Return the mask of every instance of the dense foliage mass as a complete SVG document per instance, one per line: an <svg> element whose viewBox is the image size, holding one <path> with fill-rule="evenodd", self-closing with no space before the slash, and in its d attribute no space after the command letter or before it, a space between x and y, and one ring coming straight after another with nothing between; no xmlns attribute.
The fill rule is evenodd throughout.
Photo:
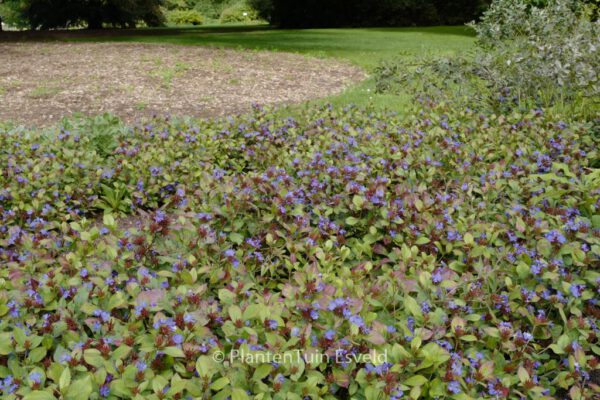
<svg viewBox="0 0 600 400"><path fill-rule="evenodd" d="M276 24L285 27L328 27L351 26L400 26L462 24L477 18L491 1L485 0L317 0L249 0L250 3L262 13L264 17Z"/></svg>
<svg viewBox="0 0 600 400"><path fill-rule="evenodd" d="M540 110L503 116L484 115L469 109L458 111L428 102L412 120L353 108L312 110L294 119L278 117L258 107L250 116L203 122L156 119L145 125L111 132L111 125L69 123L55 135L22 129L0 132L0 164L0 388L4 399L111 398L315 399L486 398L590 398L600 390L599 340L600 184L598 126L553 120Z"/></svg>
<svg viewBox="0 0 600 400"><path fill-rule="evenodd" d="M257 10L246 0L169 0L165 3L168 17L174 13L181 15L202 15L212 22L225 23L240 23L255 22L260 20ZM189 18L176 20L169 18L170 22L182 25L186 24L190 24Z"/></svg>
<svg viewBox="0 0 600 400"><path fill-rule="evenodd" d="M75 26L79 23L84 23L96 28L100 27L102 23L115 26L131 26L140 21L144 21L149 25L158 25L164 20L159 6L163 6L168 10L195 11L212 20L219 20L227 22L248 22L250 14L254 20L260 17L282 27L388 26L402 26L448 24L460 24L476 19L491 1L488 0L344 0L135 0L5 0L0 6L0 15L11 24L36 28L47 28ZM234 12L243 9L241 13Z"/></svg>
<svg viewBox="0 0 600 400"><path fill-rule="evenodd" d="M43 29L86 26L90 28L101 28L105 25L121 27L135 27L137 23L142 22L150 26L157 26L163 23L164 19L160 6L164 0L2 0L0 6L0 14L7 23L19 27L26 27L32 29Z"/></svg>

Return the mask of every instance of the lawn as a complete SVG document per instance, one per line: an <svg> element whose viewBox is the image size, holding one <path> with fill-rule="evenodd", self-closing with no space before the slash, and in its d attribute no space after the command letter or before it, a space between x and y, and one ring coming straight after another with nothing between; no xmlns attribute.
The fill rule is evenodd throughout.
<svg viewBox="0 0 600 400"><path fill-rule="evenodd" d="M370 72L382 61L396 57L410 57L436 55L467 54L472 48L475 40L473 30L463 26L456 26L405 28L326 29L288 30L272 29L266 26L211 26L198 28L149 30L129 35L117 33L99 36L87 35L76 40L164 43L187 45L195 45L291 52L316 57L331 57L348 61ZM374 94L374 79L369 79L364 82L349 89L339 96L330 97L308 104L329 102L335 105L342 105L350 103L364 106L369 105L401 111L407 108L411 103L412 99L411 95L401 96Z"/></svg>
<svg viewBox="0 0 600 400"><path fill-rule="evenodd" d="M404 28L327 29L280 30L258 25L260 26L216 26L195 28L148 30L144 33L137 32L133 35L119 34L96 36L86 36L85 40L166 43L188 45L198 45L291 52L320 57L334 57L347 60L367 69L372 69L383 59L399 56L413 56L429 54L446 54L469 52L474 41L474 34L470 28L459 26Z"/></svg>
<svg viewBox="0 0 600 400"><path fill-rule="evenodd" d="M350 29L277 30L264 26L235 26L211 26L196 28L165 28L161 29L51 32L41 33L5 33L0 40L12 42L27 39L35 41L46 40L88 42L148 43L205 46L231 49L282 52L289 52L312 57L347 62L364 69L367 74L371 74L373 70L381 61L401 57L409 58L428 55L466 54L472 49L474 41L473 32L465 27L384 28ZM281 108L283 113L296 112L302 108L330 103L336 106L355 104L362 106L372 105L380 109L386 108L404 113L411 109L413 102L413 94L392 95L376 93L373 76L368 75L366 80L349 86L339 94L328 97L327 93L339 93L339 90L314 90L316 99L299 104L297 99L306 100L312 96L279 95L278 101L294 106ZM267 98L264 90L255 90L255 98L251 99L253 89L239 86L246 81L240 74L248 74L249 67L242 63L231 66L239 72L230 78L225 70L221 81L233 83L216 89L209 85L204 84L206 91L213 91L238 93L243 99L227 102L228 107L216 106L212 108L234 111L247 108L248 102ZM161 108L168 111L178 102L174 93L164 93L164 87L156 87L161 94L154 99L168 100L169 104L153 104L153 99L136 97L129 100L131 104L119 106L120 110L129 110L123 117L131 115L145 115ZM50 99L54 105L72 103L70 110L86 112L99 107L79 97L70 100L71 91L62 91L62 99ZM48 110L37 111L42 102L13 108L27 110L45 120L51 120L61 113ZM203 96L200 89L194 101L185 103L199 105L203 109L210 109L207 99L215 99L215 104L220 102L220 97L213 94ZM14 82L26 82L28 78L19 76L9 79L10 65L4 65L4 80L12 80L4 83L3 87L18 89ZM98 67L91 66L72 74L68 66L60 70L63 74L79 76ZM118 83L114 90L107 86L102 89L110 92L108 96L99 96L109 102L110 93L119 93L118 86L128 87L126 80ZM181 76L180 83L186 89L184 78L193 81L202 75L201 71L192 76ZM277 68L278 58L274 52L270 69ZM123 56L126 60L137 55L128 50ZM23 102L32 101L22 87ZM95 76L83 80L89 87L95 80ZM18 99L8 89L4 94L13 100ZM335 68L327 68L322 75L332 75ZM93 59L99 61L111 58L100 54ZM143 114L135 104L147 105ZM87 94L91 92L86 88L76 89ZM186 110L187 114L197 114L196 110ZM306 86L303 82L296 82L299 88ZM127 100L124 96L113 104ZM297 73L295 78L302 79L302 73ZM42 69L52 73L51 68L46 67ZM181 107L171 111L181 113ZM289 79L290 86L294 84L294 79ZM269 105L273 101L261 100ZM103 110L112 110L107 105Z"/></svg>

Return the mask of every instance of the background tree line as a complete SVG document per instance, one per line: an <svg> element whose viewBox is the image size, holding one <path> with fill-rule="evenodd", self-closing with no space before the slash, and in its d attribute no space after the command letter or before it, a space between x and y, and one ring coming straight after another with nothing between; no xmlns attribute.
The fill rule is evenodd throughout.
<svg viewBox="0 0 600 400"><path fill-rule="evenodd" d="M306 0L302 1L292 0L249 0L254 7L267 19L274 24L284 27L330 27L353 26L396 26L461 24L477 18L489 4L492 0Z"/></svg>
<svg viewBox="0 0 600 400"><path fill-rule="evenodd" d="M202 23L203 19L225 22L246 22L260 18L283 28L384 26L443 25L456 25L474 20L488 7L492 0L0 0L0 19L11 25L23 28L42 29L85 26L91 28L100 28L104 26L123 27L134 27L141 23L150 26L160 26L168 20L164 16L178 15L177 23ZM529 0L537 5L547 0ZM581 0L592 3L598 0Z"/></svg>
<svg viewBox="0 0 600 400"><path fill-rule="evenodd" d="M40 29L60 28L78 26L84 26L94 29L101 28L105 25L117 27L135 27L138 23L142 22L150 26L158 26L164 24L164 18L161 8L164 0L0 0L0 19L13 26L21 28Z"/></svg>

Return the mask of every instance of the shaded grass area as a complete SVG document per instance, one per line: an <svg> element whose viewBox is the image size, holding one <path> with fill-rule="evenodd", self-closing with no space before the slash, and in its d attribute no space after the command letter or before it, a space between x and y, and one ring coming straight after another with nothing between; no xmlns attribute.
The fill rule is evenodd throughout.
<svg viewBox="0 0 600 400"><path fill-rule="evenodd" d="M0 40L44 40L91 41L164 43L180 45L197 45L227 48L278 51L297 53L315 57L331 57L350 62L363 68L370 73L382 60L398 57L413 57L427 55L446 55L467 53L472 49L474 42L474 31L463 26L392 28L335 29L284 30L274 29L266 25L214 25L189 28L170 28L126 30L80 31L67 31L15 33L0 36ZM306 104L329 102L337 106L351 103L363 106L373 105L377 108L387 108L397 111L405 110L411 104L411 94L387 95L374 93L374 80L371 78L347 90L343 94L328 98L312 101ZM275 55L273 62L277 62Z"/></svg>

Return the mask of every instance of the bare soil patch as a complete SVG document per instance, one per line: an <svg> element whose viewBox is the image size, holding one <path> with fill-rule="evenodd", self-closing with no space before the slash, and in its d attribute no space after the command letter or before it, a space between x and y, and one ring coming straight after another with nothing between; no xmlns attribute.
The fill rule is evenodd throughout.
<svg viewBox="0 0 600 400"><path fill-rule="evenodd" d="M76 112L90 115L111 112L129 122L156 114L188 115L199 117L216 116L245 111L255 102L266 105L299 103L311 99L337 94L353 83L364 78L365 74L360 68L329 59L317 59L294 54L229 50L190 46L116 43L26 43L0 43L0 121L14 121L31 126L46 126Z"/></svg>

